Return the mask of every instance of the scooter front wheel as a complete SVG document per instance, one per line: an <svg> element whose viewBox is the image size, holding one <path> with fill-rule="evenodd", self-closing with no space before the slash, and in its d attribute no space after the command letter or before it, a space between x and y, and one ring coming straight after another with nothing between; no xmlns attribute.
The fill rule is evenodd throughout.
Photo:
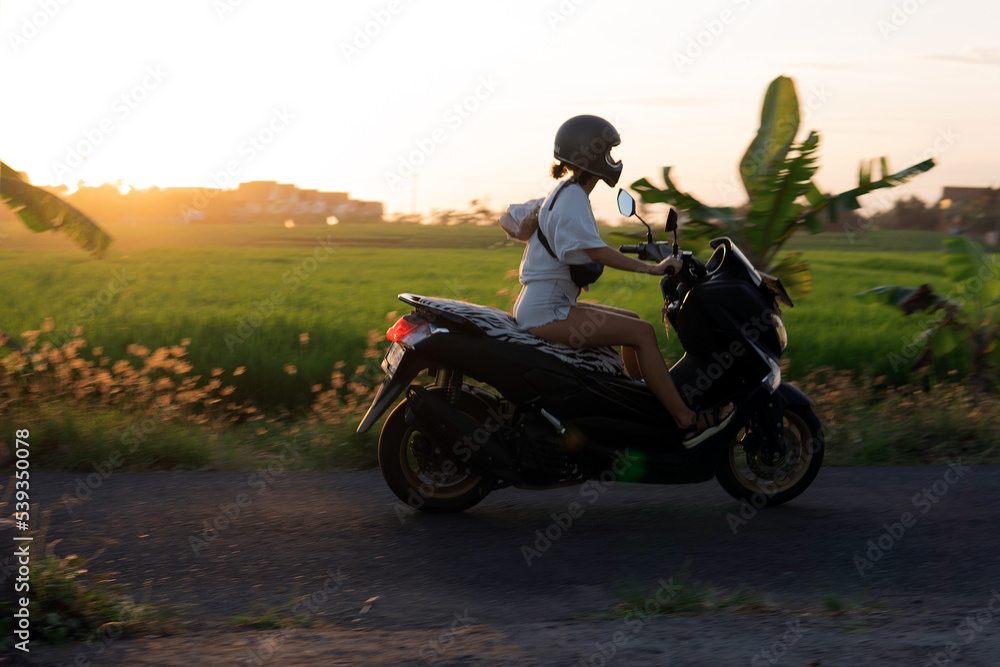
<svg viewBox="0 0 1000 667"><path fill-rule="evenodd" d="M455 443L437 442L406 422L407 401L403 400L388 416L382 429L378 445L379 466L384 479L393 493L410 507L429 513L452 513L464 511L481 501L493 489L488 479L469 470L466 462L462 460L465 449ZM480 424L488 418L487 407L481 400L469 393L461 392L456 408ZM445 392L441 387L428 387L428 392Z"/></svg>
<svg viewBox="0 0 1000 667"><path fill-rule="evenodd" d="M784 407L781 442L770 442L752 422L735 436L720 460L717 470L717 478L725 490L736 499L748 501L756 507L780 505L800 495L814 480L822 464L824 452L824 438L821 424L811 407L794 405Z"/></svg>

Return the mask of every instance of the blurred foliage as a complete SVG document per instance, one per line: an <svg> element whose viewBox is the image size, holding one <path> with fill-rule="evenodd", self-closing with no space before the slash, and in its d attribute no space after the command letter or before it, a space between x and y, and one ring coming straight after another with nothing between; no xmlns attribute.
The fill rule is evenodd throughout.
<svg viewBox="0 0 1000 667"><path fill-rule="evenodd" d="M815 411L823 424L826 445L825 464L839 466L946 465L960 459L963 465L995 464L1000 461L1000 396L994 393L977 397L971 388L961 383L957 373L950 373L945 381L935 382L928 376L913 384L892 385L884 377L822 367L793 382L816 401Z"/></svg>
<svg viewBox="0 0 1000 667"><path fill-rule="evenodd" d="M330 442L334 435L356 428L383 376L379 365L386 346L381 332L371 330L362 363L349 370L343 361L334 364L328 385L317 383L311 386L312 402L301 414L291 415L287 410L269 414L249 402L233 399L236 378L246 373L243 366L230 371L215 366L206 377L195 371L187 359L189 340L154 350L132 343L125 358L114 360L100 347L90 347L79 329L73 338L58 346L40 337L53 329L51 319L40 330L21 333L19 351L8 348L0 357L0 425L30 429L33 448L33 465L43 470L87 470L96 461L111 469L134 470L250 468L266 465L290 444L298 454L294 468L372 467L376 458L369 439L355 440L352 447ZM299 369L287 362L281 372L294 376Z"/></svg>
<svg viewBox="0 0 1000 667"><path fill-rule="evenodd" d="M704 242L719 236L729 236L755 266L780 278L793 296L807 296L811 290L812 281L808 263L796 252L777 258L785 243L803 227L815 234L823 230L823 221L835 222L842 212L859 209L858 198L873 191L898 185L933 167L933 160L928 160L896 173L890 173L885 157L860 166L857 188L835 195L823 194L813 179L818 167L819 134L813 130L800 142L795 141L799 126L799 102L792 78L781 76L771 82L764 97L759 130L740 161L740 174L749 202L744 212L734 207L711 207L679 189L671 179L671 166L663 169L664 188L657 188L646 177L631 184L646 203L667 203L687 213L691 219L684 225L685 241Z"/></svg>
<svg viewBox="0 0 1000 667"><path fill-rule="evenodd" d="M954 237L944 240L944 250L946 275L951 280L950 297L939 295L928 283L914 288L896 285L878 287L858 294L859 298L900 308L907 316L922 311L936 316L926 323L926 328L914 341L914 347L924 347L913 359L913 367L918 368L928 365L934 357L944 357L962 348L971 354L972 366L969 378L973 389L977 394L998 386L997 370L1000 364L1000 264L986 253L977 241L967 237Z"/></svg>
<svg viewBox="0 0 1000 667"><path fill-rule="evenodd" d="M467 208L459 210L451 209L435 210L424 220L424 224L447 226L466 225L495 225L501 213L492 210L485 204L477 200L472 200Z"/></svg>
<svg viewBox="0 0 1000 667"><path fill-rule="evenodd" d="M869 227L886 230L907 230L940 231L943 219L940 209L928 205L918 197L912 196L906 199L900 199L896 201L892 208L875 214L869 219Z"/></svg>
<svg viewBox="0 0 1000 667"><path fill-rule="evenodd" d="M26 226L34 232L41 232L53 230L61 232L98 258L103 257L112 241L111 237L88 217L56 196L30 184L24 174L16 171L4 163L0 162L0 200L9 205Z"/></svg>
<svg viewBox="0 0 1000 667"><path fill-rule="evenodd" d="M105 551L101 548L94 557L89 559L73 554L64 557L56 556L55 549L62 540L47 541L51 509L40 513L40 526L33 538L31 549L31 640L55 644L71 641L100 641L104 646L97 649L94 656L99 655L114 640L146 633L170 634L181 627L176 618L179 612L175 607L153 604L149 581L140 600L132 596L124 585L115 583L115 573L94 573L89 570L90 563ZM14 575L5 576L4 587L9 585L12 595L0 597L0 650L13 644ZM0 501L0 513L11 503L9 491ZM33 514L38 514L37 506L33 506Z"/></svg>

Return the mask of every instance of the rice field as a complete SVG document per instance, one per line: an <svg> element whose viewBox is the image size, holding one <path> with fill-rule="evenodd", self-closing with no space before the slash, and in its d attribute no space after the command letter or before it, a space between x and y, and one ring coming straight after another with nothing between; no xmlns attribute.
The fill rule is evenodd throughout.
<svg viewBox="0 0 1000 667"><path fill-rule="evenodd" d="M97 262L56 236L29 234L13 222L0 225L0 328L12 334L39 328L51 317L53 329L42 337L58 343L80 326L90 347L101 347L110 358L126 358L126 348L133 342L153 349L190 339L188 359L198 372L246 367L237 396L264 405L294 409L309 404L311 385L328 384L334 363L345 360L349 367L360 361L369 331L387 329L387 313L406 311L395 295L410 292L461 299L509 310L520 286L510 272L516 271L523 246L505 240L497 228L364 225L286 229L260 226L111 228L117 239L107 259ZM865 371L901 382L908 370L892 358L920 329L919 322L883 306L866 305L853 298L854 293L883 284L945 283L938 234L871 232L852 245L833 233L801 238L791 249L805 250L814 270L813 293L783 314L790 338L787 377L793 379L819 367ZM660 322L661 305L656 278L610 270L585 298L634 310L651 322ZM679 344L661 330L661 343L669 360L680 356Z"/></svg>

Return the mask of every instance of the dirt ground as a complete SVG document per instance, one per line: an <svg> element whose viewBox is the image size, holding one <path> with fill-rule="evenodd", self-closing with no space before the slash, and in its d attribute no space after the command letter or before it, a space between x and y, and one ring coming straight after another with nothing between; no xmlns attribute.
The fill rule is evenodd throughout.
<svg viewBox="0 0 1000 667"><path fill-rule="evenodd" d="M913 617L872 616L865 620L809 617L742 617L660 618L631 626L623 621L590 621L531 623L500 627L481 624L436 630L322 629L255 632L200 633L112 642L101 654L101 645L42 648L27 656L0 664L53 665L121 665L186 667L193 664L216 665L281 665L309 667L328 667L336 665L418 665L465 666L537 665L568 666L632 665L636 666L821 665L828 667L868 665L933 665L932 656L944 665L995 667L1000 659L1000 631L963 645L950 615L932 614ZM948 645L956 645L949 662Z"/></svg>
<svg viewBox="0 0 1000 667"><path fill-rule="evenodd" d="M53 509L46 538L59 555L80 554L94 572L115 572L118 581L137 591L150 584L154 601L179 607L186 626L182 633L58 646L31 643L31 653L8 652L0 666L15 665L476 665L769 665L833 665L1000 666L1000 466L979 466L952 475L937 467L824 470L805 495L784 507L755 513L734 503L716 484L668 487L619 484L593 494L592 505L579 487L537 492L505 489L462 515L438 516L402 511L377 473L288 473L267 482L244 473L111 474L83 503L58 503L80 486L80 475L42 474L32 500ZM743 584L776 603L773 614L611 618L606 613L623 601L623 586L635 583L646 595L661 581L687 570L694 579L731 591ZM233 618L287 605L305 594L322 597L309 628L243 631ZM548 545L539 543L539 532L552 532L553 516L580 501L587 510ZM241 497L240 514L227 523L217 521ZM848 608L832 614L820 602L831 597ZM905 530L897 525L905 511L914 515ZM524 545L541 548L528 563ZM206 520L217 523L216 535L205 531ZM858 556L872 559L859 571Z"/></svg>

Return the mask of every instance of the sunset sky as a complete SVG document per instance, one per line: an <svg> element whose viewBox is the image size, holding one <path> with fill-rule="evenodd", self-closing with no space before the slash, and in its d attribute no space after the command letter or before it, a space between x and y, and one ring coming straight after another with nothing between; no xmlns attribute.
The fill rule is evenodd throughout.
<svg viewBox="0 0 1000 667"><path fill-rule="evenodd" d="M257 0L0 1L0 62L5 78L0 157L39 184L120 182L135 186L232 186L244 180L278 180L385 202L390 212L464 207L474 198L496 207L542 195L553 185L547 176L554 132L564 119L583 112L601 115L616 123L624 139L615 154L624 161L623 185L673 164L677 183L710 203L738 204L737 163L757 127L761 98L769 81L782 73L794 77L803 107L802 138L810 128L821 131L819 184L828 191L852 187L860 159L887 156L895 170L932 156L940 165L904 190L934 202L944 185L1000 186L1000 4L983 0L837 0L728 0L693 3L581 0L478 2L443 0L324 2ZM613 192L601 184L591 197L599 216L615 218Z"/></svg>

